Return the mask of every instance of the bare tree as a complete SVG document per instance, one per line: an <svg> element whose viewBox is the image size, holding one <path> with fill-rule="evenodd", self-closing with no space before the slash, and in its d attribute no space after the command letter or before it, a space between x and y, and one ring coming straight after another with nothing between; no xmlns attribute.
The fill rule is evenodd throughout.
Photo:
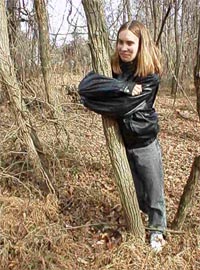
<svg viewBox="0 0 200 270"><path fill-rule="evenodd" d="M103 117L103 124L105 136L107 141L108 151L110 156L114 171L116 183L118 187L121 200L127 222L128 229L138 238L144 239L144 227L142 222L135 190L131 172L129 166L126 155L126 153L117 123L117 122L111 119ZM88 30L89 34L90 46L93 63L93 67L96 72L102 73L105 75L111 76L111 69L109 57L109 50L108 33L105 24L105 19L103 9L103 5L101 1L97 0L82 0L82 1L87 19Z"/></svg>
<svg viewBox="0 0 200 270"><path fill-rule="evenodd" d="M20 28L20 5L19 0L9 0L11 1L7 1L7 9L8 27L9 43L11 56L15 67L17 79L18 79L23 82L24 78L24 74L22 66L22 54L19 50L19 34L21 29Z"/></svg>
<svg viewBox="0 0 200 270"><path fill-rule="evenodd" d="M17 11L19 10L19 1L17 0L9 0L11 1L7 1L8 23L8 28L9 40L11 56L12 56L15 61L15 50L17 39L17 35L18 29L20 26L19 19L19 15Z"/></svg>
<svg viewBox="0 0 200 270"><path fill-rule="evenodd" d="M130 21L131 21L132 17L131 10L131 5L130 0L123 0L123 22Z"/></svg>
<svg viewBox="0 0 200 270"><path fill-rule="evenodd" d="M177 91L178 87L180 70L181 60L182 42L183 26L182 21L183 23L183 15L184 17L183 10L183 6L182 9L181 22L180 24L178 20L179 16L179 12L178 12L181 6L181 0L175 0L175 14L174 21L175 39L175 53L176 51L175 64L174 73L172 81L172 85L171 94L174 96L176 96ZM184 0L182 2L182 6L184 1Z"/></svg>
<svg viewBox="0 0 200 270"><path fill-rule="evenodd" d="M196 65L194 69L194 82L196 90L197 102L197 110L199 117L200 120L200 19L199 21L199 27L198 36L197 51L197 55L196 53L197 58L196 58L197 60Z"/></svg>
<svg viewBox="0 0 200 270"><path fill-rule="evenodd" d="M44 80L45 88L46 99L48 103L54 104L55 100L53 94L51 90L50 79L50 72L51 68L50 63L50 49L49 32L47 15L46 6L45 0L34 0L35 7L37 18L39 33L39 48L41 64L43 76Z"/></svg>
<svg viewBox="0 0 200 270"><path fill-rule="evenodd" d="M195 192L200 179L200 156L196 156L198 157L195 157L187 183L184 188L184 190L180 200L178 209L174 219L172 223L172 228L175 229L181 229L184 223L185 219L192 204L192 199Z"/></svg>
<svg viewBox="0 0 200 270"><path fill-rule="evenodd" d="M159 7L158 2L158 0L156 0L150 1L152 0L148 1L150 2L150 7L151 13L153 20L153 37L154 41L156 41L158 29L158 5Z"/></svg>
<svg viewBox="0 0 200 270"><path fill-rule="evenodd" d="M21 89L20 89L17 81L13 63L11 59L9 47L9 41L8 36L6 15L5 4L3 0L0 3L0 76L2 83L3 88L6 92L9 99L10 107L14 114L19 130L19 135L23 143L26 145L30 159L35 169L36 174L39 178L45 181L50 191L54 192L54 188L53 188L50 180L48 171L45 166L45 159L42 146L36 133L32 126L28 112L23 105L21 94Z"/></svg>
<svg viewBox="0 0 200 270"><path fill-rule="evenodd" d="M131 7L131 3L130 0L126 0L126 6L128 21L130 21L132 20L132 12L130 11L132 11Z"/></svg>

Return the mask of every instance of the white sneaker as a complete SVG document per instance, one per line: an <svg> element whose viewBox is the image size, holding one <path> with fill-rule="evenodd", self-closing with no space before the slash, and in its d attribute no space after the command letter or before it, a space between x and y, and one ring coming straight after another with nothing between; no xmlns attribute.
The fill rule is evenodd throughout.
<svg viewBox="0 0 200 270"><path fill-rule="evenodd" d="M150 236L150 245L153 251L157 252L156 253L160 252L165 244L165 239L164 241L163 234L160 232L152 232Z"/></svg>

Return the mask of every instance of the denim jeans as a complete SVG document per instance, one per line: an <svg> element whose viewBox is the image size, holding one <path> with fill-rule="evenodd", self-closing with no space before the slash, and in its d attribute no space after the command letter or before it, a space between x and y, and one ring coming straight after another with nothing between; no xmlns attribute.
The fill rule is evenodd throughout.
<svg viewBox="0 0 200 270"><path fill-rule="evenodd" d="M164 231L166 227L166 214L164 194L164 185L163 172L161 151L159 143L157 139L150 144L144 147L139 148L127 149L127 154L133 178L135 185L139 206L142 211L148 215L149 223L149 227L150 227L159 231Z"/></svg>

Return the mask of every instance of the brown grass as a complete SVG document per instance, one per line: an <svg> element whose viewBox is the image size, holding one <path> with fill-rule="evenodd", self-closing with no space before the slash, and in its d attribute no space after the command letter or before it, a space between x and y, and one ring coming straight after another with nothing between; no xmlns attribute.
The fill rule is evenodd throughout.
<svg viewBox="0 0 200 270"><path fill-rule="evenodd" d="M101 124L101 117L86 110L78 104L73 104L70 97L66 96L64 85L69 78L56 79L56 88L62 101L62 110L60 114L58 127L59 132L55 132L54 125L43 116L39 108L31 107L34 125L44 145L47 159L54 177L53 183L57 195L42 196L42 179L35 179L34 172L29 162L25 148L22 152L13 118L9 111L9 107L5 102L0 106L1 114L0 144L1 158L0 215L0 270L43 270L47 269L54 270L95 270L99 269L124 270L157 270L200 269L200 214L199 186L193 199L193 205L188 215L181 233L168 232L166 237L167 243L162 252L156 255L149 249L148 240L144 243L139 242L126 232L124 219L107 151ZM171 107L174 101L168 96L163 95L158 97L156 106L160 114L161 131L159 136L163 151L163 157L165 172L165 185L168 221L168 228L174 217L181 195L190 172L191 165L195 155L200 155L199 121L196 114L191 111L189 106L184 98L178 98L175 108ZM179 111L188 113L189 119L182 118ZM195 107L195 99L193 95L192 100ZM73 83L77 83L77 77Z"/></svg>

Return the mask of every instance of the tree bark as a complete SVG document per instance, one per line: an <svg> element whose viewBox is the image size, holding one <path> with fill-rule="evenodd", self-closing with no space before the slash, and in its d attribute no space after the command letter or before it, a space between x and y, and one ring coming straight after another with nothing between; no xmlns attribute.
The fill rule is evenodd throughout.
<svg viewBox="0 0 200 270"><path fill-rule="evenodd" d="M111 159L115 176L116 183L118 188L121 201L127 222L127 226L129 231L137 238L144 239L145 232L140 213L138 203L131 173L126 155L126 153L120 133L117 122L111 119L102 116L104 131L107 142L108 151ZM102 1L96 0L81 0L86 14L88 30L89 34L90 46L93 63L93 67L96 72L109 76L112 76L110 63L110 59L109 55L110 47L108 40L108 33L105 24L105 20Z"/></svg>
<svg viewBox="0 0 200 270"><path fill-rule="evenodd" d="M51 90L50 79L50 72L51 68L50 61L50 47L49 34L48 23L46 7L45 0L34 0L34 2L36 13L39 32L39 48L41 64L44 81L46 98L46 101L51 104L54 104L55 100L55 99Z"/></svg>
<svg viewBox="0 0 200 270"><path fill-rule="evenodd" d="M132 19L131 7L131 3L130 0L127 0L126 3L126 7L128 20L129 21L133 20Z"/></svg>
<svg viewBox="0 0 200 270"><path fill-rule="evenodd" d="M178 209L174 219L172 223L172 228L177 230L181 229L184 223L185 219L187 215L192 202L192 199L193 197L198 184L199 184L200 176L200 156L196 157L195 157L191 170L191 172L183 193L181 197Z"/></svg>
<svg viewBox="0 0 200 270"><path fill-rule="evenodd" d="M152 0L154 1L150 1L150 5L151 11L153 22L154 29L153 34L153 38L154 42L156 42L158 27L158 11L157 13L158 4L156 0Z"/></svg>
<svg viewBox="0 0 200 270"><path fill-rule="evenodd" d="M19 26L20 25L19 20L17 17L17 10L19 9L18 4L18 0L9 0L11 1L7 1L7 11L8 17L7 15L8 21L8 31L10 48L10 52L13 59L14 61L15 59L16 52L15 50L17 43L17 34Z"/></svg>
<svg viewBox="0 0 200 270"><path fill-rule="evenodd" d="M182 31L180 35L180 27L178 21L178 11L180 3L180 0L175 0L175 9L174 26L175 35L176 53L175 68L174 75L172 79L172 84L171 95L175 97L176 97L177 92L178 88L179 77L181 61L182 40L182 36L181 36L183 32ZM182 13L181 17L182 19L184 15Z"/></svg>
<svg viewBox="0 0 200 270"><path fill-rule="evenodd" d="M19 39L18 37L21 29L20 28L20 22L19 15L20 7L19 0L10 0L8 1L7 2L7 12L8 30L9 44L11 57L15 67L17 79L23 82L25 78L25 73L23 69L22 57L22 53L19 49Z"/></svg>
<svg viewBox="0 0 200 270"><path fill-rule="evenodd" d="M196 65L194 69L194 82L196 91L197 101L197 105L196 105L199 118L200 120L200 19L199 21L198 37L197 50L197 58L196 58L197 60Z"/></svg>
<svg viewBox="0 0 200 270"><path fill-rule="evenodd" d="M2 85L8 96L10 104L10 107L14 114L19 130L19 135L23 143L26 145L30 159L35 169L35 173L39 179L46 180L46 183L50 191L54 192L54 188L53 188L49 178L48 172L44 166L45 160L42 147L37 135L32 126L28 112L23 106L21 95L21 91L18 84L14 70L14 66L10 54L8 36L6 14L5 5L4 1L0 1L0 76L2 83Z"/></svg>
<svg viewBox="0 0 200 270"><path fill-rule="evenodd" d="M132 17L131 12L131 5L130 0L123 0L123 23L125 23L127 21L131 21Z"/></svg>

